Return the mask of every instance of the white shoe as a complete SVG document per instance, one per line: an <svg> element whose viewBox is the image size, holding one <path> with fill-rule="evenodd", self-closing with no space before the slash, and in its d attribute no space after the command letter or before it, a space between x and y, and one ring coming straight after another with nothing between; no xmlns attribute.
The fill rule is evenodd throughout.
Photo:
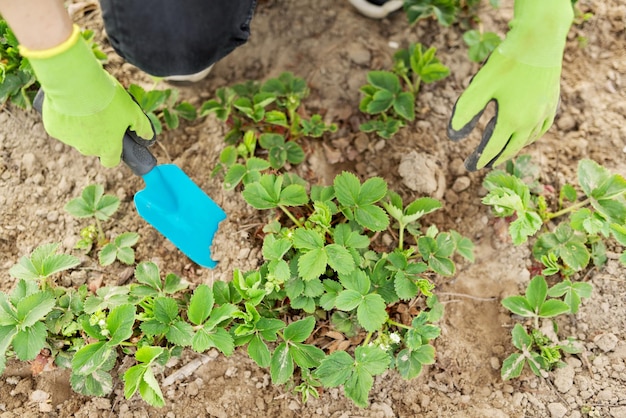
<svg viewBox="0 0 626 418"><path fill-rule="evenodd" d="M377 19L381 19L403 7L404 0L349 0L350 3L362 14L370 18Z"/></svg>
<svg viewBox="0 0 626 418"><path fill-rule="evenodd" d="M163 80L167 81L180 82L187 82L192 83L197 82L205 78L209 74L212 69L214 64L207 68L197 73L188 75L175 75L171 76L163 77Z"/></svg>

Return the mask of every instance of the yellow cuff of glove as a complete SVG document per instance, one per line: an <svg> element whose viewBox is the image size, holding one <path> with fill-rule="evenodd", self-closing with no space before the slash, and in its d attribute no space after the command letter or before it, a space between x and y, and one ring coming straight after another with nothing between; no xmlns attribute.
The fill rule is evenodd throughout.
<svg viewBox="0 0 626 418"><path fill-rule="evenodd" d="M76 44L81 35L80 28L74 24L72 32L70 36L67 40L56 46L48 49L42 50L32 50L23 46L19 45L19 51L21 55L27 58L32 59L45 59L53 57L62 53L68 50Z"/></svg>

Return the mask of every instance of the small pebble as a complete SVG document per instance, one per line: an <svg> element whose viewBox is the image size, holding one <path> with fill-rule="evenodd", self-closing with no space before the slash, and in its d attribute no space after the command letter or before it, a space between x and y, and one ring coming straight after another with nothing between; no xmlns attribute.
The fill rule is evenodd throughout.
<svg viewBox="0 0 626 418"><path fill-rule="evenodd" d="M36 156L32 153L25 153L22 157L22 167L26 172L29 176L33 174L35 170L37 165L37 161Z"/></svg>
<svg viewBox="0 0 626 418"><path fill-rule="evenodd" d="M598 347L601 350L606 353L607 352L613 351L616 347L619 340L614 334L610 333L606 333L597 336L594 340L594 342Z"/></svg>
<svg viewBox="0 0 626 418"><path fill-rule="evenodd" d="M471 182L470 178L466 176L461 176L463 177L458 177L455 181L452 187L452 190L458 193L463 191L469 188L471 184Z"/></svg>
<svg viewBox="0 0 626 418"><path fill-rule="evenodd" d="M355 42L350 45L348 49L348 56L350 60L354 63L358 65L369 65L371 58L371 52L360 43Z"/></svg>
<svg viewBox="0 0 626 418"><path fill-rule="evenodd" d="M574 383L574 379L575 373L574 367L568 364L565 367L557 368L554 373L554 384L558 391L562 393L568 392L572 387Z"/></svg>
<svg viewBox="0 0 626 418"><path fill-rule="evenodd" d="M35 390L30 394L29 399L33 402L45 402L50 398L50 394L44 391L40 390Z"/></svg>
<svg viewBox="0 0 626 418"><path fill-rule="evenodd" d="M499 370L500 368L500 363L497 357L491 357L490 359L490 363L491 367L495 370Z"/></svg>
<svg viewBox="0 0 626 418"><path fill-rule="evenodd" d="M550 412L552 418L563 418L566 414L567 413L567 409L563 404L554 402L556 403L552 403L548 404L548 409Z"/></svg>

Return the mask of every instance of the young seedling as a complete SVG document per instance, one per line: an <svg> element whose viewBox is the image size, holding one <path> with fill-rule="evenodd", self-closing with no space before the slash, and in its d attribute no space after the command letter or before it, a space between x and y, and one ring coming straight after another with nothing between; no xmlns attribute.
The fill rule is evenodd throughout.
<svg viewBox="0 0 626 418"><path fill-rule="evenodd" d="M62 300L63 292L59 294L50 279L54 275L77 266L80 262L77 258L70 255L56 253L60 244L53 243L40 245L28 257L24 256L8 272L18 280L10 295L0 291L0 374L4 371L8 352L15 355L20 361L29 361L34 359L47 344L48 328L46 324L46 318L55 308L57 296L61 302L60 307L63 311L74 308L66 298ZM67 332L70 318L57 315L49 320L49 326L59 325L59 329ZM13 351L9 352L11 346Z"/></svg>
<svg viewBox="0 0 626 418"><path fill-rule="evenodd" d="M135 253L132 247L139 241L139 234L132 232L127 232L119 235L111 242L108 243L103 246L99 254L99 261L102 266L111 265L114 261L118 260L123 263L129 265L133 265L135 262Z"/></svg>
<svg viewBox="0 0 626 418"><path fill-rule="evenodd" d="M449 26L456 20L456 16L458 12L459 1L449 0L406 0L404 4L404 9L410 24L414 24L421 19L434 18L443 26Z"/></svg>
<svg viewBox="0 0 626 418"><path fill-rule="evenodd" d="M393 71L370 71L367 76L368 84L362 86L360 90L364 95L358 108L365 113L377 116L377 118L361 124L360 129L365 132L374 132L386 139L391 138L404 124L415 119L415 102L422 82L431 83L443 79L449 75L449 69L445 66L435 57L436 49L432 47L426 50L419 43L410 45L408 49L398 51L394 56L394 66Z"/></svg>
<svg viewBox="0 0 626 418"><path fill-rule="evenodd" d="M474 29L466 31L463 35L463 40L469 48L468 51L468 55L471 60L478 63L483 62L502 41L502 39L495 32L484 32L481 26L478 30Z"/></svg>
<svg viewBox="0 0 626 418"><path fill-rule="evenodd" d="M360 103L359 108L362 112L372 115L378 115L379 119L371 120L360 125L360 129L365 132L375 132L382 137L388 139L392 137L406 122L414 120L415 116L415 97L411 92L403 91L399 78L396 74L386 71L369 71L367 77L368 84L361 87L360 91L365 95Z"/></svg>
<svg viewBox="0 0 626 418"><path fill-rule="evenodd" d="M502 302L503 306L515 314L533 319L534 328L539 328L539 318L551 318L570 311L570 306L566 303L560 300L554 299L547 299L548 293L548 289L546 281L543 276L535 276L530 282L526 291L525 296L512 296L505 298Z"/></svg>
<svg viewBox="0 0 626 418"><path fill-rule="evenodd" d="M152 123L156 135L161 134L164 127L170 130L177 129L180 123L180 118L192 121L196 119L197 115L197 111L195 107L188 102L179 100L179 90L170 88L161 90L153 90L147 91L142 87L132 83L128 88L128 91L138 103Z"/></svg>
<svg viewBox="0 0 626 418"><path fill-rule="evenodd" d="M488 174L483 183L488 192L482 203L492 206L496 216L512 219L509 229L514 244L520 245L536 235L532 248L532 255L544 265L543 275L559 275L565 278L548 290L545 280L541 275L532 279L525 296L512 296L503 300L503 305L517 315L533 318L534 326L529 332L518 324L513 331L513 344L522 353L513 353L503 364L502 375L506 380L519 376L526 361L536 375L560 363L561 351L571 351L570 345L551 341L537 329L539 318L549 318L567 313L576 314L582 298L590 297L592 289L591 284L570 280L578 273L586 269L591 262L599 268L606 262L606 242L613 240L626 247L626 181L622 176L610 173L607 169L588 159L581 160L578 165L578 182L583 194L582 200L575 186L565 184L554 199L546 192L549 188L541 186L538 180L539 172L530 162L529 157L525 156L507 164L507 171L495 170ZM550 230L553 221L567 216ZM620 258L621 263L626 264L626 252ZM548 296L554 298L564 297L564 301L557 299L545 300Z"/></svg>
<svg viewBox="0 0 626 418"><path fill-rule="evenodd" d="M217 118L228 123L229 129L225 139L228 145L238 144L246 132L252 131L256 134L267 133L276 133L284 136L286 142L294 141L303 136L312 137L320 137L326 132L334 132L337 128L334 124L326 125L320 115L314 114L308 119L301 117L302 102L309 94L309 89L304 79L295 76L289 72L284 72L277 78L268 79L265 83L248 82L218 89L216 93L217 98L206 101L200 109L200 116L205 116L211 113L215 113Z"/></svg>
<svg viewBox="0 0 626 418"><path fill-rule="evenodd" d="M581 297L589 297L591 293L591 286L587 283L578 283L574 286L570 281L558 284L549 289L544 276L535 276L530 282L524 296L511 296L502 300L502 305L516 315L532 319L532 325L529 332L519 323L515 325L512 331L512 343L520 352L512 354L503 361L501 373L504 380L515 378L520 376L526 362L536 376L544 376L546 372L561 364L562 352L572 353L576 352L571 339L565 344L550 340L539 328L539 318L553 318L566 313L577 313ZM566 295L565 301L553 298L562 296ZM556 323L552 322L556 332Z"/></svg>
<svg viewBox="0 0 626 418"><path fill-rule="evenodd" d="M477 20L476 14L482 0L405 0L404 7L409 23L412 25L416 24L419 20L431 18L435 18L441 26L448 27L460 20L462 24L468 21ZM490 5L495 8L499 7L500 0L489 0Z"/></svg>
<svg viewBox="0 0 626 418"><path fill-rule="evenodd" d="M94 184L86 187L82 192L81 197L73 199L65 205L65 211L78 218L93 218L96 223L83 228L80 233L81 238L74 247L89 253L94 245L101 247L99 253L99 261L102 266L110 265L116 260L129 265L135 264L135 254L132 247L136 244L139 238L139 234L132 232L125 232L116 237L110 243L106 236L102 224L110 219L120 206L120 200L116 196L104 194L104 188L100 185Z"/></svg>
<svg viewBox="0 0 626 418"><path fill-rule="evenodd" d="M97 184L93 184L84 188L80 197L72 199L65 205L65 209L68 213L77 218L94 218L97 235L96 245L102 245L106 243L107 239L102 226L102 222L107 222L120 206L120 199L113 195L105 195L103 186ZM93 242L79 242L79 247L91 249ZM81 233L82 239L88 239L91 234L88 237Z"/></svg>
<svg viewBox="0 0 626 418"><path fill-rule="evenodd" d="M582 159L578 165L578 182L583 195L581 200L575 187L568 185L563 186L558 194L557 207L553 210L549 209L546 197L538 186L535 176L524 176L520 170L506 172L499 170L494 170L487 175L483 184L489 193L483 198L483 203L493 207L494 215L514 219L508 228L514 244L519 245L538 234L542 228L546 229L551 222L568 216L568 220L560 221L554 229L539 234L532 247L533 256L545 266L544 274L553 274L560 273L567 277L586 268L592 260L595 266L602 266L606 260L605 242L613 239L622 246L626 246L626 180L621 175L610 173L607 169L589 159ZM626 265L626 251L619 259ZM572 203L568 206L563 206L568 202Z"/></svg>
<svg viewBox="0 0 626 418"><path fill-rule="evenodd" d="M225 138L227 145L221 153L218 166L213 170L212 176L224 171L224 187L230 190L242 185L259 180L261 174L269 169L284 171L292 165L300 164L305 159L305 153L298 140L305 137L316 138L323 136L327 132L334 132L338 127L334 124L325 125L320 114L314 114L308 119L302 116L303 111L302 100L308 96L309 90L305 81L286 71L277 78L268 79L265 83L248 82L218 89L215 98L203 103L200 112L201 117L215 112L217 118L226 122L229 128Z"/></svg>
<svg viewBox="0 0 626 418"><path fill-rule="evenodd" d="M52 284L47 280L53 275L62 271L75 267L80 264L80 260L73 256L65 254L56 254L59 244L55 243L44 244L36 248L29 257L24 256L20 259L18 264L14 265L8 272L17 279L24 280L39 281L43 289L51 288Z"/></svg>

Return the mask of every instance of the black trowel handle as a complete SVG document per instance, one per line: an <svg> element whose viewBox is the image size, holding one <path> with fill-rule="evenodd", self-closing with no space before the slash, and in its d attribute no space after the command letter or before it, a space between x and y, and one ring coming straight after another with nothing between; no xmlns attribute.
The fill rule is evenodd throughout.
<svg viewBox="0 0 626 418"><path fill-rule="evenodd" d="M153 169L157 162L156 158L152 154L147 147L141 144L147 142L139 137L137 141L133 137L138 138L133 131L127 130L123 138L123 142L122 159L133 172L136 176L143 176Z"/></svg>
<svg viewBox="0 0 626 418"><path fill-rule="evenodd" d="M127 130L123 138L123 148L121 157L123 161L133 172L136 176L143 176L153 169L157 162L156 158L152 154L147 147L147 144L152 143L141 138L137 137L133 131ZM44 94L43 90L39 89L33 101L33 108L41 114L43 106Z"/></svg>

